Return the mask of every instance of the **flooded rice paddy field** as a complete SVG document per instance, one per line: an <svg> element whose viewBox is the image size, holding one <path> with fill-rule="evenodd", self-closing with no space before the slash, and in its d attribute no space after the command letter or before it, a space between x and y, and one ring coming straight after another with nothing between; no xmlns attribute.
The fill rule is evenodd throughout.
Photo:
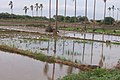
<svg viewBox="0 0 120 80"><path fill-rule="evenodd" d="M7 52L4 52L0 51L0 61L1 65L0 70L0 79L3 80L56 80L58 78L62 77L71 73L77 73L81 70L76 69L72 67L58 64L51 64L43 62L38 61L31 58L30 58L23 56L15 54L11 54Z"/></svg>
<svg viewBox="0 0 120 80"><path fill-rule="evenodd" d="M21 49L26 50L28 50L34 52L41 52L49 56L53 56L61 58L66 60L66 59L71 61L83 64L96 65L102 66L106 68L111 68L115 66L120 58L120 45L114 44L109 44L98 42L87 41L81 40L69 39L61 38L57 38L57 39L51 36L52 37L48 37L44 35L35 34L31 33L19 32L12 31L0 30L0 44L4 44ZM118 39L118 36L117 37Z"/></svg>
<svg viewBox="0 0 120 80"><path fill-rule="evenodd" d="M120 36L108 35L103 34L105 35L102 34L94 34L94 40L103 41L102 37L104 36L104 41L108 41L108 40L112 42L120 42ZM80 38L84 39L84 33L74 32L68 32L70 33L66 33L65 36L70 37ZM93 33L86 33L85 36L86 36L85 39L92 39Z"/></svg>

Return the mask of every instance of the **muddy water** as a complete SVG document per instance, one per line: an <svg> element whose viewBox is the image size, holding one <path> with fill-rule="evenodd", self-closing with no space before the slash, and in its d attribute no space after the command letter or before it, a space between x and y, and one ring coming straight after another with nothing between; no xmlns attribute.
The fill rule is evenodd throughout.
<svg viewBox="0 0 120 80"><path fill-rule="evenodd" d="M75 73L79 72L79 70L71 67L58 64L50 64L38 61L24 56L16 55L18 54L13 54L5 52L0 51L0 80L56 80L56 79L64 76L71 73Z"/></svg>
<svg viewBox="0 0 120 80"><path fill-rule="evenodd" d="M61 57L59 58L70 60L74 62L82 63L82 64L99 65L103 67L110 68L111 68L115 66L120 58L120 45L110 44L103 43L97 42L84 41L82 40L62 39L58 38L58 39L51 38L47 41L42 41L38 39L37 41L37 37L38 38L41 38L41 35L19 33L15 33L14 32L10 33L6 33L2 34L0 40L0 44L5 44L10 46L15 47L26 50L29 50L35 52L41 52L47 55L52 56ZM36 38L36 39L35 40L32 38Z"/></svg>

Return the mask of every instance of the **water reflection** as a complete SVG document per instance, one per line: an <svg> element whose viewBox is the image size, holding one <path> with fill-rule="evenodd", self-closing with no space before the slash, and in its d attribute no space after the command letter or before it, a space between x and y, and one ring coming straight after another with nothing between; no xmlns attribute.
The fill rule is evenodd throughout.
<svg viewBox="0 0 120 80"><path fill-rule="evenodd" d="M120 42L120 36L106 35L104 33L104 41L108 41L107 40L114 42ZM65 36L70 37L80 38L84 39L84 37L83 33L79 33L79 32L74 35L74 33L70 33L70 32L66 34L65 35ZM103 40L102 36L103 38L103 34L94 34L94 40L98 40L102 41ZM85 33L86 35L86 39L92 39L92 33Z"/></svg>
<svg viewBox="0 0 120 80"><path fill-rule="evenodd" d="M109 68L109 67L113 67L116 64L120 57L120 54L118 54L120 51L120 45L111 44L109 43L105 44L105 43L96 42L81 40L64 39L58 38L53 37L46 41L37 39L37 37L45 39L43 38L45 37L46 39L46 36L35 35L31 34L28 35L28 34L23 35L23 33L5 33L4 34L0 34L0 44L5 44L14 47L26 50L29 50L33 52L41 52L49 56L53 56L58 57L80 63L85 64L97 65L101 64L101 66ZM84 32L82 35L84 39L88 36ZM95 34L92 34L92 39L96 39ZM103 35L102 39L104 40L105 36ZM62 65L58 65L61 67L62 69ZM77 35L76 33L75 37ZM2 37L4 36L4 38ZM6 36L8 37L5 37Z"/></svg>
<svg viewBox="0 0 120 80"><path fill-rule="evenodd" d="M84 62L85 50L86 48L85 47L86 45L84 41L83 44L83 52L82 59L82 63L84 63ZM86 34L84 32L84 40L86 38Z"/></svg>
<svg viewBox="0 0 120 80"><path fill-rule="evenodd" d="M0 51L0 61L1 65L0 72L0 76L1 80L55 80L60 77L62 77L68 74L67 72L68 66L64 66L64 64L62 69L60 69L59 64L51 64L38 61L24 56L16 55L18 54L13 54L5 52ZM78 73L79 70L78 69L74 69L73 67L73 72L71 73Z"/></svg>

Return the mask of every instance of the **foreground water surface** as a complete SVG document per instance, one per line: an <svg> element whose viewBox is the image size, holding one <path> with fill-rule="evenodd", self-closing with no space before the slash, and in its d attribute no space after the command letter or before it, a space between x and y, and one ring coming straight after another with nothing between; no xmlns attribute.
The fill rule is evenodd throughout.
<svg viewBox="0 0 120 80"><path fill-rule="evenodd" d="M4 52L0 51L0 65L1 63L0 70L0 79L3 80L56 80L56 79L64 76L71 73L77 73L81 70L76 69L72 67L58 64L51 64L39 61L23 56L15 54L7 53L9 52Z"/></svg>

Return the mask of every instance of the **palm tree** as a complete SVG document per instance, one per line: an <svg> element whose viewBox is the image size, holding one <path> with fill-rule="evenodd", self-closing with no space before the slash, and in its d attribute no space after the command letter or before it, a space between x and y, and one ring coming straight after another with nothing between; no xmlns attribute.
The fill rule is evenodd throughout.
<svg viewBox="0 0 120 80"><path fill-rule="evenodd" d="M9 4L11 10L11 14L13 14L13 2L11 0Z"/></svg>
<svg viewBox="0 0 120 80"><path fill-rule="evenodd" d="M96 0L94 0L94 7L93 18L93 33L95 30L95 18L96 14L95 16L96 10Z"/></svg>
<svg viewBox="0 0 120 80"><path fill-rule="evenodd" d="M105 25L105 21L106 11L106 4L107 0L103 0L104 2L104 23ZM102 39L104 42L104 29L103 27L103 32Z"/></svg>
<svg viewBox="0 0 120 80"><path fill-rule="evenodd" d="M36 16L38 16L38 11L39 7L38 3L35 4L36 12Z"/></svg>
<svg viewBox="0 0 120 80"><path fill-rule="evenodd" d="M74 19L75 27L76 29L76 0L72 0L75 1L75 15Z"/></svg>
<svg viewBox="0 0 120 80"><path fill-rule="evenodd" d="M113 12L113 19L114 17L114 12L115 8L113 4L112 8Z"/></svg>
<svg viewBox="0 0 120 80"><path fill-rule="evenodd" d="M104 19L105 21L106 11L106 1L108 0L104 0ZM104 21L104 23L105 23L105 22Z"/></svg>
<svg viewBox="0 0 120 80"><path fill-rule="evenodd" d="M86 32L86 28L87 18L87 2L89 1L86 0L85 5L85 25L84 29Z"/></svg>
<svg viewBox="0 0 120 80"><path fill-rule="evenodd" d="M58 24L57 19L58 21L58 0L56 0L56 25L55 29L56 29L55 33L57 36L57 30Z"/></svg>
<svg viewBox="0 0 120 80"><path fill-rule="evenodd" d="M119 18L119 16L120 8L117 8L117 22Z"/></svg>
<svg viewBox="0 0 120 80"><path fill-rule="evenodd" d="M66 27L66 8L67 0L65 0L65 6L64 17L64 27Z"/></svg>
<svg viewBox="0 0 120 80"><path fill-rule="evenodd" d="M51 27L51 0L49 0L49 27Z"/></svg>
<svg viewBox="0 0 120 80"><path fill-rule="evenodd" d="M42 18L42 14L43 4L42 5L41 3L39 7L41 11L41 16Z"/></svg>
<svg viewBox="0 0 120 80"><path fill-rule="evenodd" d="M109 17L111 17L111 7L108 8L109 13Z"/></svg>
<svg viewBox="0 0 120 80"><path fill-rule="evenodd" d="M32 4L30 7L32 12L32 16L33 16L33 12L34 6Z"/></svg>
<svg viewBox="0 0 120 80"><path fill-rule="evenodd" d="M23 9L25 11L25 15L26 15L29 8L28 9L26 5Z"/></svg>

